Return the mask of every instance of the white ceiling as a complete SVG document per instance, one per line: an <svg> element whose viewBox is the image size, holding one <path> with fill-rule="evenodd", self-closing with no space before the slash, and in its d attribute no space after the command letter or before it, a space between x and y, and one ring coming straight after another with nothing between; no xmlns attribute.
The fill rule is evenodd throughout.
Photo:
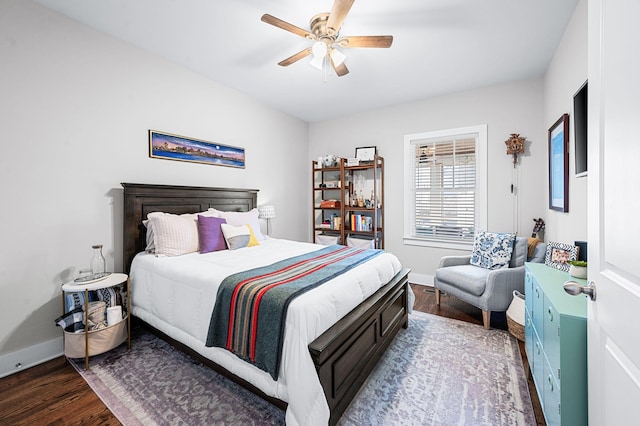
<svg viewBox="0 0 640 426"><path fill-rule="evenodd" d="M273 107L309 122L319 121L353 113L509 81L531 78L543 75L579 0L356 0L343 24L340 35L394 35L393 45L388 49L343 49L350 73L342 77L331 75L325 83L322 72L310 66L308 57L288 67L280 67L276 63L311 45L311 41L262 22L261 15L268 13L306 30L313 15L331 10L333 0L35 0L41 4L256 98Z"/></svg>

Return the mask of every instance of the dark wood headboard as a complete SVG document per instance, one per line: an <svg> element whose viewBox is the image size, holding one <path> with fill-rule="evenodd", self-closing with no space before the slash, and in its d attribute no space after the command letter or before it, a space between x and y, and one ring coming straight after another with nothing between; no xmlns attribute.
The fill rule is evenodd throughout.
<svg viewBox="0 0 640 426"><path fill-rule="evenodd" d="M121 183L124 189L123 244L123 267L125 273L129 273L131 262L137 253L146 249L146 230L141 222L146 218L148 213L156 211L176 214L193 213L205 211L209 208L213 208L224 211L249 211L257 206L257 194L258 190L183 186L138 184L132 183Z"/></svg>

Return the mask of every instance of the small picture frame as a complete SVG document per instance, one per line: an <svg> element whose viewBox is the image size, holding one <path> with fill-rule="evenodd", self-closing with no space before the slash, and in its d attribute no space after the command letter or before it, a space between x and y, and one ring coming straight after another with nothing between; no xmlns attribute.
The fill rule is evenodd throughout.
<svg viewBox="0 0 640 426"><path fill-rule="evenodd" d="M545 265L567 272L568 272L570 267L569 261L577 260L578 256L579 247L574 245L555 242L548 242L545 255Z"/></svg>
<svg viewBox="0 0 640 426"><path fill-rule="evenodd" d="M361 163L373 162L377 153L377 146L371 146L369 147L357 147L355 150L355 158Z"/></svg>

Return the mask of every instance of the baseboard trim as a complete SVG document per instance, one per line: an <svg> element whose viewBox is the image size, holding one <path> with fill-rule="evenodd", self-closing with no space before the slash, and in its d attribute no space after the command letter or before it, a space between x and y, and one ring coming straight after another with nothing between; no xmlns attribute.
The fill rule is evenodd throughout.
<svg viewBox="0 0 640 426"><path fill-rule="evenodd" d="M58 357L63 355L64 350L63 345L63 336L6 354L0 355L0 378L2 378Z"/></svg>
<svg viewBox="0 0 640 426"><path fill-rule="evenodd" d="M429 275L410 272L409 277L409 282L413 284L415 284L433 287L434 277L434 276Z"/></svg>

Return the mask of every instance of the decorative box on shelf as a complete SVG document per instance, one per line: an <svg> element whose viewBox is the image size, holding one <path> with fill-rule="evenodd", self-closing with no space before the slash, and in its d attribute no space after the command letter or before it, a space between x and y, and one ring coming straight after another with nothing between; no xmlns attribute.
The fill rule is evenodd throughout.
<svg viewBox="0 0 640 426"><path fill-rule="evenodd" d="M340 201L336 200L322 200L320 203L320 207L323 208L327 208L336 209L340 208Z"/></svg>

